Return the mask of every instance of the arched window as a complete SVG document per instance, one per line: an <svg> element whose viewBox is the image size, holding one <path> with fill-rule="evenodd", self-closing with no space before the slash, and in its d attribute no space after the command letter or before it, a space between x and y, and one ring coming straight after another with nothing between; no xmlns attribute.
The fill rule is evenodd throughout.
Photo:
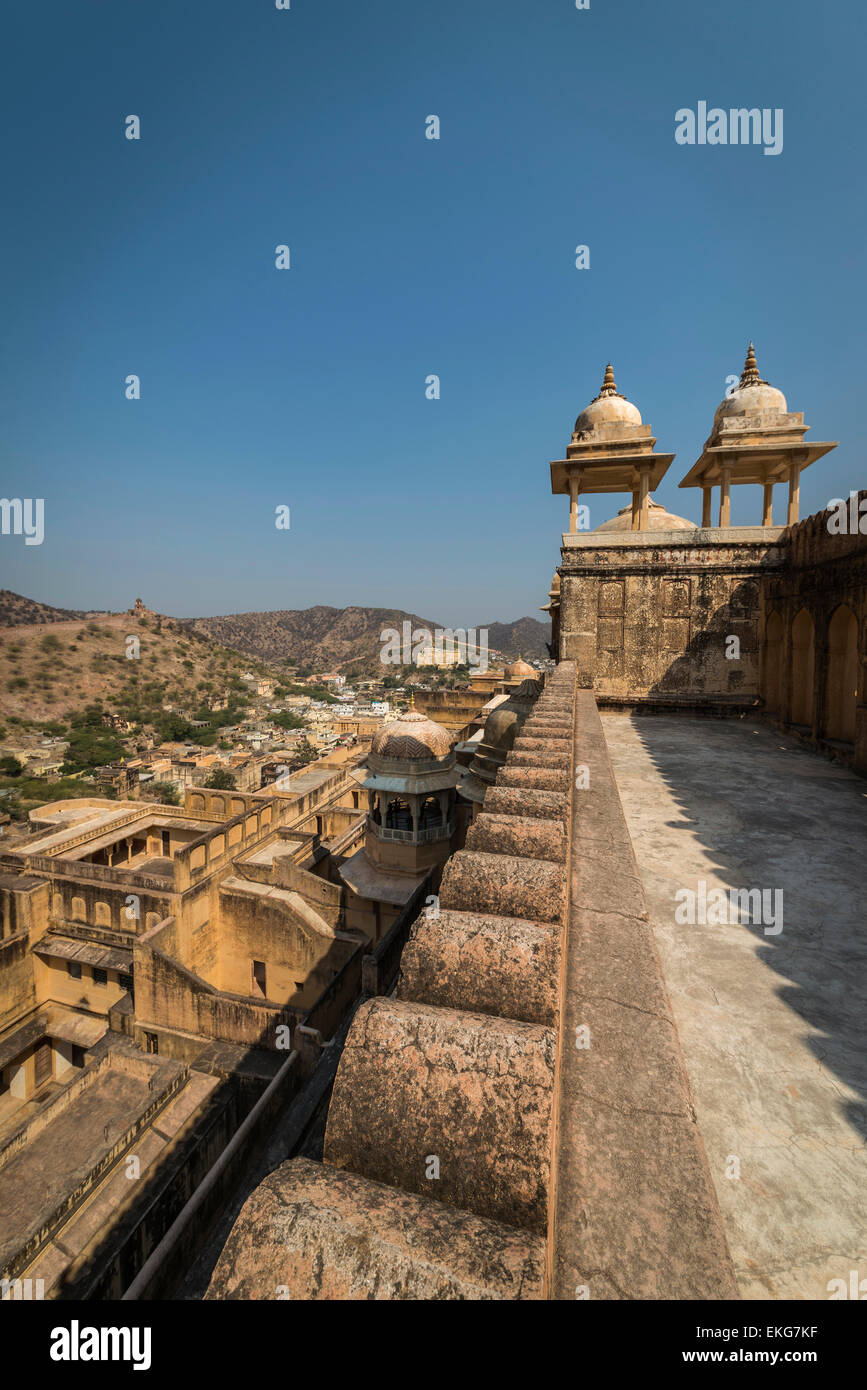
<svg viewBox="0 0 867 1390"><path fill-rule="evenodd" d="M826 684L826 705L825 736L830 739L854 743L859 670L858 665L858 623L855 614L845 605L841 605L834 613L829 626L828 643L829 648Z"/></svg>
<svg viewBox="0 0 867 1390"><path fill-rule="evenodd" d="M791 684L791 723L812 728L814 704L813 686L814 682L814 622L807 609L801 609L794 621L792 629Z"/></svg>
<svg viewBox="0 0 867 1390"><path fill-rule="evenodd" d="M393 798L388 803L386 817L386 828L407 831L412 831L412 817L409 804L401 798Z"/></svg>
<svg viewBox="0 0 867 1390"><path fill-rule="evenodd" d="M441 826L443 822L442 809L439 798L434 795L428 795L421 804L419 830L431 829Z"/></svg>

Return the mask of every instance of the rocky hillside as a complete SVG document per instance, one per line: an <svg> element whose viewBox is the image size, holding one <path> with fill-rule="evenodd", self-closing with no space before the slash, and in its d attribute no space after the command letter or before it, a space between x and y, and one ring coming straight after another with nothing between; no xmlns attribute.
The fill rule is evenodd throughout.
<svg viewBox="0 0 867 1390"><path fill-rule="evenodd" d="M483 625L488 628L488 643L491 648L500 651L512 658L522 656L525 660L534 658L547 659L549 654L546 644L551 638L551 629L550 622L543 622L531 617L525 617L510 623L491 622Z"/></svg>
<svg viewBox="0 0 867 1390"><path fill-rule="evenodd" d="M90 614L77 610L67 610L53 607L25 597L14 592L3 589L0 593L0 627L53 623L90 617Z"/></svg>
<svg viewBox="0 0 867 1390"><path fill-rule="evenodd" d="M381 675L381 634L386 628L436 629L436 622L399 610L357 607L275 611L186 620L172 619L144 607L122 613L82 613L50 607L8 591L0 591L0 716L36 721L56 720L98 699L110 711L119 713L132 702L135 690L158 685L173 704L195 707L233 683L245 670L288 661L316 672L345 668ZM508 656L545 657L549 626L529 617L510 624L488 623L490 647ZM126 657L128 636L139 638L139 657Z"/></svg>
<svg viewBox="0 0 867 1390"><path fill-rule="evenodd" d="M289 660L294 664L321 672L349 665L375 670L382 647L381 632L390 628L402 631L402 622L409 621L411 629L424 628L432 630L438 625L431 620L398 610L358 607L339 609L318 605L305 610L284 610L248 613L191 620L191 629L265 661Z"/></svg>
<svg viewBox="0 0 867 1390"><path fill-rule="evenodd" d="M394 628L401 632L404 621L411 623L411 629L424 628L434 631L436 622L399 610L358 607L339 609L320 605L304 610L284 610L193 619L189 625L192 629L265 661L289 660L294 664L320 671L352 665L373 673L378 669L383 629ZM550 636L550 625L531 618L524 618L512 623L487 623L489 646L510 656L547 657L545 642Z"/></svg>
<svg viewBox="0 0 867 1390"><path fill-rule="evenodd" d="M143 697L161 704L163 700L194 710L222 690L239 688L239 678L244 672L259 665L235 650L227 650L203 634L191 633L183 623L145 610L141 615L102 613L75 620L37 618L34 622L4 627L0 633L0 725L60 720L94 702L101 702L107 712L120 714ZM138 647L128 641L137 638Z"/></svg>

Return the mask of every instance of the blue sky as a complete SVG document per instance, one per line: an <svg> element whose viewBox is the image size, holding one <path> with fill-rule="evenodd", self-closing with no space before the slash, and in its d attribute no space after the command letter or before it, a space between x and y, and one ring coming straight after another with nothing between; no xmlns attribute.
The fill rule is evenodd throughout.
<svg viewBox="0 0 867 1390"><path fill-rule="evenodd" d="M582 12L568 0L293 0L288 12L265 0L149 0L145 5L51 2L6 12L0 90L5 176L0 245L0 452L3 496L44 497L46 534L41 547L0 536L0 585L60 606L124 608L140 594L151 607L182 616L321 604L395 606L456 626L536 613L556 565L569 501L550 496L549 459L562 457L577 413L599 389L606 361L674 461L656 499L698 521L701 494L676 488L701 450L729 374L740 372L750 336L762 371L811 425L810 438L842 441L801 479L802 516L866 482L859 442L864 354L863 6L848 4L595 0ZM784 108L784 152L773 158L754 147L679 147L674 138L676 109L709 105ZM734 524L760 520L760 489L733 490ZM593 525L626 504L626 496L593 500ZM291 270L275 270L274 247L290 245ZM141 141L124 139L124 118L141 117ZM590 270L574 269L576 244L591 246ZM141 400L124 399L127 374L141 376ZM424 139L427 115L440 116L441 140ZM425 399L425 378L440 375L441 399ZM291 529L275 529L276 506L291 507Z"/></svg>

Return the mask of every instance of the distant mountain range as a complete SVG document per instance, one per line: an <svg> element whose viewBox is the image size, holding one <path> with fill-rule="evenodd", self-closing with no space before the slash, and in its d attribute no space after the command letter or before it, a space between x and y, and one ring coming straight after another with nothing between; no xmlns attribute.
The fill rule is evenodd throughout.
<svg viewBox="0 0 867 1390"><path fill-rule="evenodd" d="M171 620L180 627L264 662L286 661L320 670L356 665L365 670L378 669L382 630L390 627L402 631L402 623L434 631L440 623L400 610L352 606L341 609L319 605L303 610L280 610L178 620ZM489 647L511 658L547 658L546 641L550 639L550 624L527 616L510 623L490 622L476 625L476 631L487 627ZM0 627L46 624L109 616L98 611L67 610L40 603L7 590L0 590Z"/></svg>
<svg viewBox="0 0 867 1390"><path fill-rule="evenodd" d="M225 645L267 661L284 659L320 670L356 664L366 670L375 670L379 661L383 630L393 628L401 632L403 623L408 622L412 629L425 628L433 632L441 624L404 611L353 606L341 609L318 605L307 609L248 613L190 620L189 627ZM548 657L546 642L550 637L550 625L527 616L512 623L493 622L476 626L476 632L487 626L489 647L512 657L522 654L525 658Z"/></svg>

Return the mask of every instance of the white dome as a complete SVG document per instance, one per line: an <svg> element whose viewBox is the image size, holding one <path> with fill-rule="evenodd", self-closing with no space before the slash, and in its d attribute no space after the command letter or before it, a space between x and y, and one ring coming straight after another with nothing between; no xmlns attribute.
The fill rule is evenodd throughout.
<svg viewBox="0 0 867 1390"><path fill-rule="evenodd" d="M775 413L787 413L787 401L782 392L760 377L753 345L750 341L743 371L738 387L720 403L715 413L715 424L726 417Z"/></svg>
<svg viewBox="0 0 867 1390"><path fill-rule="evenodd" d="M602 388L600 392L577 417L573 433L578 435L592 433L600 424L623 423L639 427L642 423L641 415L636 406L626 399L622 394L618 393L610 362L606 368Z"/></svg>
<svg viewBox="0 0 867 1390"><path fill-rule="evenodd" d="M720 403L715 414L715 422L729 416L787 412L787 403L783 392L765 382L737 388Z"/></svg>
<svg viewBox="0 0 867 1390"><path fill-rule="evenodd" d="M695 523L670 512L652 499L648 499L648 518L647 531L680 531L697 529ZM621 532L631 531L632 519L632 506L628 505L618 511L617 515L593 529L594 533Z"/></svg>

